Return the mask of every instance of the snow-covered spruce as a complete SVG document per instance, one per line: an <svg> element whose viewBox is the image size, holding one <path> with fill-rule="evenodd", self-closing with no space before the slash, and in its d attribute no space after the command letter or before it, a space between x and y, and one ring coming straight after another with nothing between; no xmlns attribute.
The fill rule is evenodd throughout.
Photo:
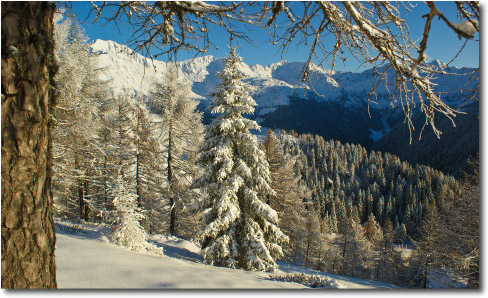
<svg viewBox="0 0 488 298"><path fill-rule="evenodd" d="M140 208L137 207L137 195L128 191L125 186L124 180L121 174L119 173L116 178L114 185L111 188L111 192L114 198L113 202L115 209L115 226L111 235L112 241L116 244L127 248L133 251L159 255L163 255L163 250L155 246L154 244L147 242L148 236L144 229L140 224L140 222L144 217Z"/></svg>
<svg viewBox="0 0 488 298"><path fill-rule="evenodd" d="M197 237L201 244L205 263L233 268L241 268L247 270L269 271L278 268L274 260L282 255L281 244L289 239L277 226L278 218L277 214L270 206L263 202L261 198L274 192L270 186L269 167L264 154L259 148L257 138L249 132L249 129L260 129L256 122L243 117L242 114L250 114L254 112L255 101L249 95L251 88L241 81L246 77L238 65L242 59L236 54L235 49L231 47L230 56L225 59L226 64L223 70L217 75L221 81L212 94L212 100L209 108L213 114L219 114L207 128L204 143L200 149L200 156L197 162L205 169L205 173L194 182L194 187L201 188L206 195L199 203L199 210L203 211L203 219L205 226L199 233Z"/></svg>
<svg viewBox="0 0 488 298"><path fill-rule="evenodd" d="M309 275L302 273L296 273L294 274L290 274L281 276L279 275L270 275L269 279L272 280L278 281L293 282L301 284L313 288L346 288L346 286L338 281L329 277L324 277L317 275Z"/></svg>

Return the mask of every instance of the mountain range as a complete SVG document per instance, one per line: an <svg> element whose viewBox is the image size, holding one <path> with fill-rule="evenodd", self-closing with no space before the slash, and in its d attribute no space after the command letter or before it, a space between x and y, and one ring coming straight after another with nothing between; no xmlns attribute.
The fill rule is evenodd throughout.
<svg viewBox="0 0 488 298"><path fill-rule="evenodd" d="M326 139L335 139L345 142L359 144L369 149L385 151L398 155L403 159L416 163L422 163L459 177L469 155L475 155L479 148L479 131L478 102L466 102L472 93L462 91L476 88L477 80L469 81L469 75L450 76L439 74L435 81L435 90L447 104L466 113L458 117L461 123L455 127L442 115L437 121L442 127L443 134L439 142L430 128L426 128L420 142L418 133L422 127L423 116L419 113L414 114L416 129L410 145L408 128L404 121L404 115L398 100L392 100L387 85L379 84L375 91L378 96L376 102L368 102L367 95L374 85L377 71L370 69L360 72L331 71L312 65L309 77L313 90L299 81L305 63L283 61L266 66L241 64L242 71L249 77L245 81L255 89L252 95L257 104L255 113L250 117L256 120L262 127L262 134L266 133L266 128L293 130L299 133L319 134ZM113 41L97 40L91 44L91 51L95 56L99 79L107 82L115 94L129 90L143 96L147 96L154 82L162 79L168 63L146 58L127 47ZM224 59L211 56L204 56L189 60L177 62L181 79L192 85L192 97L200 101L199 107L204 113L204 122L208 123L212 116L205 109L210 99L208 95L219 82L216 73L224 68ZM430 64L448 73L463 74L472 73L475 69L469 68L446 67L441 61L435 60ZM394 74L388 69L387 74L388 82L394 81ZM440 146L443 150L434 150ZM443 162L431 162L438 159ZM444 158L449 155L452 160Z"/></svg>

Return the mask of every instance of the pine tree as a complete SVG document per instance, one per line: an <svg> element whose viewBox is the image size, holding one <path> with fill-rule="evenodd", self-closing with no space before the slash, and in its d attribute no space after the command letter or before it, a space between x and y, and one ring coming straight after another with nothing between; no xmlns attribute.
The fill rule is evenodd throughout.
<svg viewBox="0 0 488 298"><path fill-rule="evenodd" d="M101 186L99 191L100 201L98 206L102 222L109 222L110 213L113 209L112 199L109 189L121 166L121 153L122 149L121 144L119 104L122 100L122 96L118 95L117 97L107 97L100 103L100 127L97 133L99 142L105 145L99 148L103 150L103 154L99 162L99 168L101 177L100 182Z"/></svg>
<svg viewBox="0 0 488 298"><path fill-rule="evenodd" d="M301 260L295 257L295 263L302 263L306 267L317 267L313 265L321 266L322 260L323 241L322 236L323 236L322 232L325 232L323 226L325 225L314 209L313 204L309 203L307 206L306 211L302 225L300 233L302 235L295 235L295 238L301 237L301 245L299 246L302 257L302 262L296 262Z"/></svg>
<svg viewBox="0 0 488 298"><path fill-rule="evenodd" d="M401 244L405 244L407 240L407 234L406 227L404 223L400 223L402 224L398 224L393 233L394 233L394 238L396 243Z"/></svg>
<svg viewBox="0 0 488 298"><path fill-rule="evenodd" d="M117 96L116 103L117 110L115 124L116 122L117 127L114 150L117 173L119 170L124 177L127 190L136 195L136 202L138 207L140 207L140 200L138 192L139 189L138 185L139 179L137 171L139 166L138 163L138 151L139 137L137 133L138 127L137 123L138 119L137 115L138 111L131 99L132 95L129 91Z"/></svg>
<svg viewBox="0 0 488 298"><path fill-rule="evenodd" d="M212 113L220 115L208 126L198 161L204 169L204 175L194 182L194 186L202 189L206 195L199 204L199 210L203 211L203 220L206 226L199 233L205 263L234 268L265 271L278 268L274 260L282 255L281 243L285 242L287 238L278 227L278 217L276 212L260 198L276 194L270 186L271 180L267 161L264 154L259 148L256 136L252 135L249 129L260 129L256 122L243 117L242 114L250 114L254 112L255 101L249 95L250 87L242 81L245 77L238 64L242 59L236 53L235 48L231 48L230 56L225 59L226 65L218 75L221 81L212 94L213 99L209 107Z"/></svg>
<svg viewBox="0 0 488 298"><path fill-rule="evenodd" d="M161 174L162 169L161 164L165 161L161 155L161 141L159 137L160 133L156 124L152 121L148 109L141 103L143 99L138 96L134 98L123 97L119 98L119 147L120 145L117 161L130 178L128 187L135 191L137 198L137 207L142 209L146 214L145 219L141 222L151 231L159 225L153 221L161 221L161 205L160 207L161 195L165 191L161 186L162 175Z"/></svg>
<svg viewBox="0 0 488 298"><path fill-rule="evenodd" d="M393 225L390 219L388 217L384 224L383 231L383 235L382 239L380 256L376 265L376 279L379 280L396 284L396 278L397 272L395 264L395 257L394 259L395 252L393 248Z"/></svg>
<svg viewBox="0 0 488 298"><path fill-rule="evenodd" d="M421 284L415 285L419 287L428 288L429 286L429 279L431 279L434 272L440 267L439 258L439 242L441 242L440 236L441 226L441 221L439 217L439 214L434 205L429 205L426 211L421 231L421 241L413 241L417 250L416 258L419 265L418 268L421 279Z"/></svg>
<svg viewBox="0 0 488 298"><path fill-rule="evenodd" d="M364 225L365 233L365 237L375 246L380 243L381 243L383 239L383 235L382 230L380 226L376 221L375 215L371 214L368 217L368 219Z"/></svg>
<svg viewBox="0 0 488 298"><path fill-rule="evenodd" d="M356 220L348 219L341 229L343 240L343 257L345 274L366 279L371 279L372 271L373 252L371 243L366 239L364 228Z"/></svg>

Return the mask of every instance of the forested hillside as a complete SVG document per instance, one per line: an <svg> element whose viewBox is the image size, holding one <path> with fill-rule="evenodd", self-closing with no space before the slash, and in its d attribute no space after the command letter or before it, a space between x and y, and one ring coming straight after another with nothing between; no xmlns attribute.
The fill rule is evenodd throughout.
<svg viewBox="0 0 488 298"><path fill-rule="evenodd" d="M337 141L325 141L321 136L301 135L291 132L280 131L276 137L282 147L283 155L295 160L294 171L299 180L297 184L308 189L299 196L305 210L312 213L302 212L302 222L291 229L302 233L301 244L285 256L291 260L327 272L383 281L407 287L425 287L428 279L446 277L446 272L438 269L445 265L463 275L472 282L476 283L476 266L463 269L458 265L463 255L467 257L477 250L472 245L477 237L473 232L478 224L476 204L476 189L471 182L461 182L439 171L423 165L412 165L391 154L373 151L369 152L361 146ZM471 234L474 240L462 248L452 244L465 242L463 234ZM289 217L285 216L283 225L290 225ZM274 134L268 133L265 144ZM476 252L470 262L477 260ZM452 230L463 231L457 234Z"/></svg>
<svg viewBox="0 0 488 298"><path fill-rule="evenodd" d="M60 2L7 2L2 2L2 288L110 287L155 288L208 287L217 288L268 287L375 288L479 288L480 255L479 108L479 2L415 3L398 2L258 1L212 2L198 1Z"/></svg>
<svg viewBox="0 0 488 298"><path fill-rule="evenodd" d="M317 97L311 96L307 99L297 96L289 96L289 105L284 105L279 107L274 111L266 115L261 122L262 126L274 129L279 129L292 130L300 134L307 134L320 135L326 140L340 140L341 142L357 144L367 148L371 148L375 142L383 136L388 130L390 126L393 126L401 121L403 115L400 109L390 109L386 111L382 109L371 109L368 113L368 105L366 101L351 106L347 105L348 100L348 95L344 92L343 100L335 101L319 101Z"/></svg>
<svg viewBox="0 0 488 298"><path fill-rule="evenodd" d="M299 156L295 170L301 175L303 181L312 191L312 201L320 217L328 223L330 231L337 232L340 220L352 219L363 224L372 216L383 228L389 221L396 233L398 242L407 241L407 235L416 236L421 225L424 211L430 204L441 210L446 207L446 202L452 200L459 192L459 185L455 179L429 167L420 165L413 166L393 155L374 151L369 152L361 146L337 141L325 141L321 136L303 135L296 137L285 134L279 134L285 153Z"/></svg>

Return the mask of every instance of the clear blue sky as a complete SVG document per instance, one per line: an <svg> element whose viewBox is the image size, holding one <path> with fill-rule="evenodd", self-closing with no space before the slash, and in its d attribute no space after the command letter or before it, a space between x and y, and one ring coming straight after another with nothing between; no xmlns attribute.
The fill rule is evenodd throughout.
<svg viewBox="0 0 488 298"><path fill-rule="evenodd" d="M432 59L438 59L445 62L450 61L461 47L463 43L443 22L435 18L433 22L427 49L427 55ZM267 43L267 33L263 30L256 27L248 34L255 43L254 46L246 43L241 44L239 53L247 64L256 64L267 65L280 61L279 46L273 46ZM102 39L114 41L121 44L127 44L133 30L128 26L116 27L113 23L103 26L101 21L91 24L90 18L83 26L90 40ZM413 2L418 5L413 11L404 16L409 26L412 37L420 38L423 32L424 20L420 17L428 12L427 6L420 2ZM455 66L479 67L479 42L469 41L463 53L451 64ZM218 50L211 48L208 54L218 57L225 57L228 53L228 47L229 37L219 29L210 29L209 34L211 39L219 48ZM306 60L308 53L305 47L298 48L291 46L284 56L284 60L302 62ZM435 3L436 5L450 20L457 21L454 2L449 1ZM88 2L72 2L73 10L80 20L85 20L91 7ZM359 64L350 58L346 64L337 62L335 70L355 71ZM193 58L194 54L181 52L177 59L182 60ZM293 9L293 5L301 6L300 3L289 3ZM475 39L479 39L480 35L476 34Z"/></svg>

